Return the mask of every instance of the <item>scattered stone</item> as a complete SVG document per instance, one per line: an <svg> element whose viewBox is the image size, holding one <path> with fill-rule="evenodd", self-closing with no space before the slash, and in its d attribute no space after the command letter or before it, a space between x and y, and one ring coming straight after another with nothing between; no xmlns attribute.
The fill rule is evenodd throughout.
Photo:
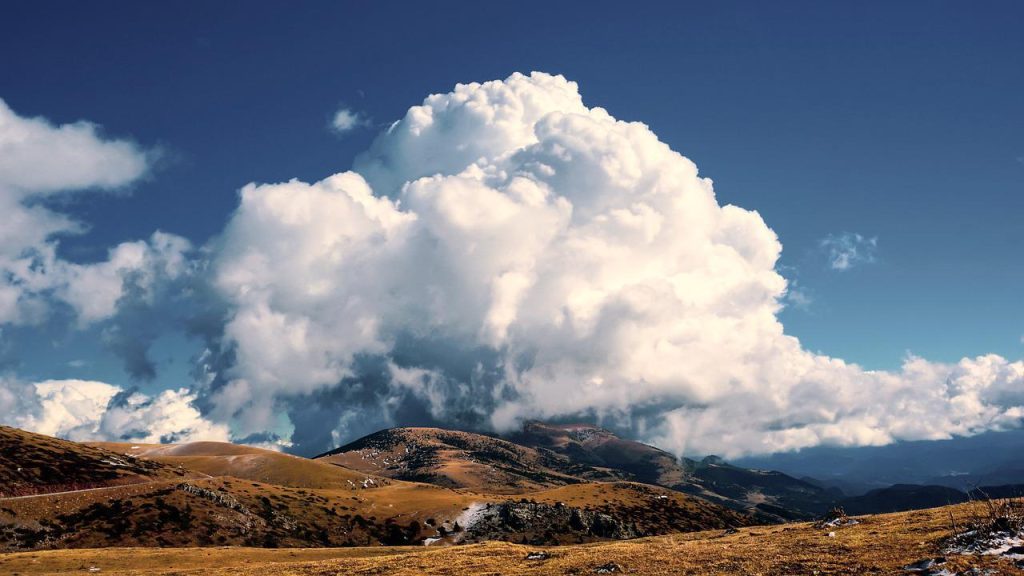
<svg viewBox="0 0 1024 576"><path fill-rule="evenodd" d="M550 554L544 551L539 551L535 552L530 552L526 557L527 560L545 560L550 558Z"/></svg>
<svg viewBox="0 0 1024 576"><path fill-rule="evenodd" d="M905 571L916 574L935 574L934 568L945 563L946 559L943 557L938 557L921 560L903 567Z"/></svg>
<svg viewBox="0 0 1024 576"><path fill-rule="evenodd" d="M624 569L616 563L612 562L607 563L602 565L595 568L594 572L598 574L623 573Z"/></svg>

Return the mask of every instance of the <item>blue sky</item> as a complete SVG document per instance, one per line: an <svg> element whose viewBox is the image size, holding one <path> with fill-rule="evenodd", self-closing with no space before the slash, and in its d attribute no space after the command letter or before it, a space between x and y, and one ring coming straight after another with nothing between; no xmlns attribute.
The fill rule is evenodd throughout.
<svg viewBox="0 0 1024 576"><path fill-rule="evenodd" d="M22 117L42 116L57 124L86 119L102 126L104 136L130 139L159 154L149 174L122 193L75 195L59 208L90 226L86 233L61 239L60 254L70 262L102 261L111 246L163 230L202 244L221 232L238 203L238 189L250 182L314 181L349 168L377 133L429 94L448 92L457 82L484 81L535 70L564 75L577 83L587 106L601 106L619 119L641 121L714 180L717 200L759 212L784 245L778 270L805 299L791 299L779 319L806 349L846 359L870 369L897 369L908 352L942 363L991 352L1015 360L1024 353L1024 225L1024 115L1020 97L1024 92L1024 7L1018 2L699 3L657 2L626 8L620 2L518 3L514 9L461 1L441 7L420 3L117 3L33 2L6 5L0 31L0 97ZM96 337L102 326L79 331L52 325L6 329L6 362L25 378L85 378L130 385L120 361ZM152 356L160 366L155 381L138 383L147 391L186 384L199 345L172 329L158 338ZM856 235L870 255L841 270L830 265L827 241ZM357 112L365 123L340 136L328 127L339 107Z"/></svg>

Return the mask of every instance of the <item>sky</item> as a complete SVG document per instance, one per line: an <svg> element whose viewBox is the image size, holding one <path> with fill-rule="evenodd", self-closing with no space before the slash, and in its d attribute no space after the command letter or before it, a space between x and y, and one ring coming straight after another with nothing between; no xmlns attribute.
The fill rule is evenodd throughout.
<svg viewBox="0 0 1024 576"><path fill-rule="evenodd" d="M652 3L624 10L620 3L521 3L513 10L457 2L446 5L342 3L103 4L38 2L7 5L0 23L0 191L2 259L8 309L0 289L0 403L10 422L68 436L249 439L311 452L387 424L433 423L499 430L525 418L593 418L674 450L761 453L823 444L856 445L939 438L1019 425L1024 349L1024 228L1018 223L1024 210L1024 44L1019 3ZM714 421L752 417L750 429L724 435ZM434 93L432 131L413 110ZM625 217L648 232L634 237L607 223ZM554 122L550 113L582 116L601 128ZM466 189L464 170L482 157L470 179L488 192ZM455 85L490 81L501 83L459 93ZM537 191L527 194L513 175L525 174ZM703 355L734 367L732 372L709 366ZM646 125L628 130L608 118ZM895 404L888 411L857 397Z"/></svg>

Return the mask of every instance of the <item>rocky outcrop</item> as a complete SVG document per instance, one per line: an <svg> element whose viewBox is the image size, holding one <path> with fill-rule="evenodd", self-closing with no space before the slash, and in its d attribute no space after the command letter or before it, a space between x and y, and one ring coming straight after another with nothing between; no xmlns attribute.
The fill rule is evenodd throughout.
<svg viewBox="0 0 1024 576"><path fill-rule="evenodd" d="M568 541L585 541L607 539L629 539L652 535L662 531L645 529L626 517L601 511L572 507L559 503L551 504L528 501L491 504L481 512L472 525L465 528L461 541L505 540L526 542L532 544L556 544Z"/></svg>

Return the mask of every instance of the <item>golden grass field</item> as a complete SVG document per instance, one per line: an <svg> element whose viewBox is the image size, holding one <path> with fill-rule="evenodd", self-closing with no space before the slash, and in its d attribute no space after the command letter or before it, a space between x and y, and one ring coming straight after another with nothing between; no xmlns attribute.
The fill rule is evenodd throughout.
<svg viewBox="0 0 1024 576"><path fill-rule="evenodd" d="M493 575L594 574L611 565L628 574L673 575L693 574L792 575L862 575L909 574L902 567L913 562L941 555L943 540L950 535L950 513L961 522L977 512L977 503L942 508L859 518L860 524L835 528L818 528L809 523L751 527L730 534L717 530L624 541L544 548L497 542L436 548L414 547L382 547L307 549L268 549L231 547L170 549L152 548L120 548L41 551L0 555L0 573L14 575L85 573L125 575L284 576L373 575ZM944 567L955 572L976 568L994 576L1023 573L1008 560L991 557L947 555ZM549 557L535 560L526 557L533 552L545 552Z"/></svg>

